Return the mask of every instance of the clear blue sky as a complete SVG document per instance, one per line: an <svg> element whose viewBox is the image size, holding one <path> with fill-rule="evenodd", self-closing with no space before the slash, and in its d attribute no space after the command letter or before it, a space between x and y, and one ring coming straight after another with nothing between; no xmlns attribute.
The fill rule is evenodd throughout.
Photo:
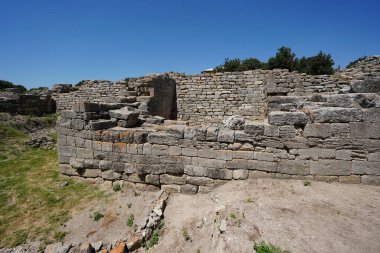
<svg viewBox="0 0 380 253"><path fill-rule="evenodd" d="M28 87L51 86L56 83L75 83L83 79L98 79L117 80L130 76L139 76L151 73L174 71L190 73L198 73L202 70L222 63L225 58L238 58L256 57L263 61L275 54L276 49L284 45L292 48L298 56L310 56L321 50L332 55L337 65L345 66L348 62L364 55L380 54L380 0L274 0L270 1L240 0L229 1L219 0L212 1L202 0L73 0L0 0L0 78Z"/></svg>

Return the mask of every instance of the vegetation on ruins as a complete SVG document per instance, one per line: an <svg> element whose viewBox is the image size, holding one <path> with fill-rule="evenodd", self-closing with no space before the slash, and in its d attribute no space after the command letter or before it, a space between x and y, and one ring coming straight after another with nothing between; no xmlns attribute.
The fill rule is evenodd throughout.
<svg viewBox="0 0 380 253"><path fill-rule="evenodd" d="M62 240L65 235L63 232L58 232L58 228L69 219L71 210L78 208L83 208L89 201L103 198L105 194L92 184L77 181L60 176L57 166L57 155L56 150L45 149L41 148L32 148L25 145L27 136L9 124L4 122L0 124L0 234L2 235L0 239L0 248L5 247L13 247L24 243L29 240L40 240L46 244L56 241ZM61 186L64 181L68 182L67 186ZM50 122L52 116L45 120Z"/></svg>
<svg viewBox="0 0 380 253"><path fill-rule="evenodd" d="M257 253L290 253L289 251L285 251L276 246L273 245L273 244L262 241L263 242L257 243L255 243L253 248L256 252Z"/></svg>
<svg viewBox="0 0 380 253"><path fill-rule="evenodd" d="M362 56L364 57L359 57L359 58L349 63L346 67L347 68L353 67L354 65L360 61L364 60L367 56Z"/></svg>
<svg viewBox="0 0 380 253"><path fill-rule="evenodd" d="M275 57L270 57L267 62L262 62L255 58L248 58L242 60L238 58L232 59L227 58L223 64L216 67L215 70L217 72L227 72L242 71L260 69L268 70L277 69L287 69L290 71L296 71L312 75L333 74L335 69L333 68L334 62L330 54L326 54L321 51L316 55L309 57L305 57L297 58L295 53L288 47L282 47L277 50Z"/></svg>
<svg viewBox="0 0 380 253"><path fill-rule="evenodd" d="M20 92L24 92L28 90L23 86L21 85L12 84L14 83L4 80L0 80L0 91L3 91L9 88L15 88L19 90Z"/></svg>

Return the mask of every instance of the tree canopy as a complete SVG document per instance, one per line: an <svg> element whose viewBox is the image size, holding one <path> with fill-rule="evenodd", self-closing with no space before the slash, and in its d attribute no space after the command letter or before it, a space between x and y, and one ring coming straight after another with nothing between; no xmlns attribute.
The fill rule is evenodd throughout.
<svg viewBox="0 0 380 253"><path fill-rule="evenodd" d="M3 91L9 88L17 88L20 92L24 92L28 90L23 86L21 85L16 85L11 82L4 80L0 80L0 91Z"/></svg>
<svg viewBox="0 0 380 253"><path fill-rule="evenodd" d="M282 47L278 49L275 56L269 58L267 62L262 62L256 58L247 58L242 60L238 58L232 59L227 58L224 63L218 66L213 69L217 72L227 72L242 71L260 69L287 69L290 71L297 71L313 75L332 74L334 73L334 67L333 69L334 62L330 54L326 54L321 51L316 55L309 57L305 57L297 58L295 53L288 47Z"/></svg>

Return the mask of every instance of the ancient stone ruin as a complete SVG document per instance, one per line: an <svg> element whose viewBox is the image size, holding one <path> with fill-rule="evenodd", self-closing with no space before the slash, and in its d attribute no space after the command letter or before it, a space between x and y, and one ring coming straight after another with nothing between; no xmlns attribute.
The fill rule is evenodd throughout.
<svg viewBox="0 0 380 253"><path fill-rule="evenodd" d="M195 75L172 73L153 75L113 83L106 81L88 81L77 91L57 94L57 108L61 115L57 125L59 163L61 174L104 180L124 180L142 189L153 190L161 188L186 193L208 192L211 188L229 180L243 180L249 177L263 177L309 179L380 185L380 56L368 57L351 68L340 71L331 76L326 75L314 76L283 70L259 70L229 73L206 73Z"/></svg>

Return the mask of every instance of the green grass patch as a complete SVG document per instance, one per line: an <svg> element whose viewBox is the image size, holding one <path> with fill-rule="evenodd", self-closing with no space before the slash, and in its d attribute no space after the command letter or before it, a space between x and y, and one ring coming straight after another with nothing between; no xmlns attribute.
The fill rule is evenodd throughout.
<svg viewBox="0 0 380 253"><path fill-rule="evenodd" d="M121 185L119 183L115 183L115 185L114 183L112 187L114 192L120 191L121 189Z"/></svg>
<svg viewBox="0 0 380 253"><path fill-rule="evenodd" d="M55 150L40 149L27 147L24 143L27 136L8 126L0 123L0 236L0 248L5 247L13 247L24 243L28 240L40 240L46 243L57 241L61 236L55 234L60 226L66 222L70 217L70 212L75 209L79 209L87 205L90 201L104 198L105 193L101 191L94 185L84 182L77 182L71 179L64 178L59 174L58 169L57 154ZM65 187L59 187L63 181L68 181L69 185Z"/></svg>
<svg viewBox="0 0 380 253"><path fill-rule="evenodd" d="M255 243L254 247L253 247L256 252L257 253L290 253L290 251L286 251L279 248L279 247L272 245L274 244L267 243L263 241L259 243Z"/></svg>
<svg viewBox="0 0 380 253"><path fill-rule="evenodd" d="M104 217L104 215L98 211L96 211L92 216L92 218L95 219L93 220L97 222Z"/></svg>
<svg viewBox="0 0 380 253"><path fill-rule="evenodd" d="M311 184L311 182L306 180L305 182L304 180L304 186L310 186Z"/></svg>
<svg viewBox="0 0 380 253"><path fill-rule="evenodd" d="M127 225L128 227L132 227L134 223L134 215L132 214L131 213L128 217L127 221Z"/></svg>

